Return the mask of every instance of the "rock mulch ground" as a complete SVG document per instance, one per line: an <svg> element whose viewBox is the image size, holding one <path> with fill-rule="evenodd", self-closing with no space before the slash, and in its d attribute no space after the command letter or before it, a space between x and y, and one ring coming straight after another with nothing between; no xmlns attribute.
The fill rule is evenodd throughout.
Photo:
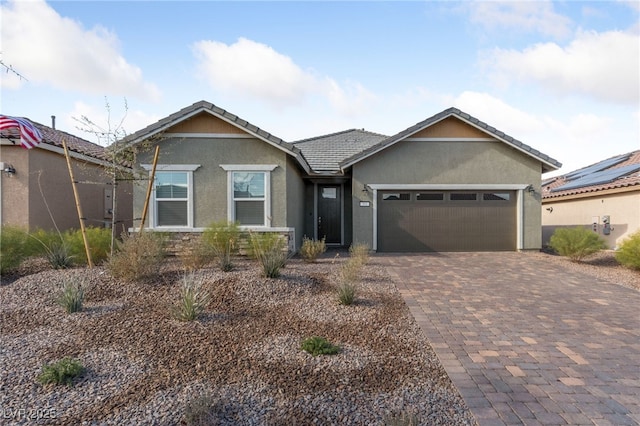
<svg viewBox="0 0 640 426"><path fill-rule="evenodd" d="M204 401L211 409L210 424L282 425L331 424L382 424L404 412L415 415L423 425L472 425L476 423L392 283L374 257L364 270L355 306L338 306L335 294L338 272L344 257L326 258L312 265L293 258L278 279L262 279L256 263L239 259L233 272L225 273L209 267L198 271L213 298L205 314L196 322L180 322L172 318L169 307L177 300L182 273L178 260L167 261L157 279L139 283L118 282L103 268L52 271L35 266L16 277L4 277L0 292L0 423L21 424L32 422L28 417L55 417L46 424L184 424L186 406L195 400ZM88 371L71 387L39 384L36 379L43 365L68 356L79 359ZM67 315L54 301L61 285L68 279L83 279L87 286L84 312ZM320 335L341 348L339 355L314 357L299 349L303 338Z"/></svg>

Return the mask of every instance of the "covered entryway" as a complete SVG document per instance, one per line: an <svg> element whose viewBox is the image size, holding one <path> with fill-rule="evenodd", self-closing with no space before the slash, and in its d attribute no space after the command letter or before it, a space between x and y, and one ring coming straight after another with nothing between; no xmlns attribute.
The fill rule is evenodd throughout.
<svg viewBox="0 0 640 426"><path fill-rule="evenodd" d="M510 190L457 190L449 191L427 190L386 190L377 192L377 250L384 252L423 252L440 251L444 252L463 251L514 251L517 247L517 192Z"/></svg>

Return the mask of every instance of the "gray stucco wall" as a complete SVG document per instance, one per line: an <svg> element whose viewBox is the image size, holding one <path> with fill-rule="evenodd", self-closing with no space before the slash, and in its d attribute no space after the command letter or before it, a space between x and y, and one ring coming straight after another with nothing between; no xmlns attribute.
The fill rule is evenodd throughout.
<svg viewBox="0 0 640 426"><path fill-rule="evenodd" d="M294 159L289 157L287 162L286 177L286 183L287 191L286 200L287 220L286 226L295 228L295 249L298 250L302 243L302 239L304 235L305 215L307 208L305 201L305 186L300 169L296 164Z"/></svg>
<svg viewBox="0 0 640 426"><path fill-rule="evenodd" d="M394 145L354 165L352 171L353 242L366 242L373 247L373 191L366 193L361 190L366 184L533 184L536 194L525 193L523 200L523 228L524 234L523 249L539 249L541 244L540 188L541 174L541 163L501 142L481 141L400 141ZM370 201L370 207L360 207L360 201Z"/></svg>
<svg viewBox="0 0 640 426"><path fill-rule="evenodd" d="M227 220L227 171L223 170L219 165L273 164L278 166L271 173L271 227L287 227L287 182L288 155L283 151L259 139L249 138L171 138L160 142L160 150L158 164L196 164L201 166L193 173L194 187L194 228L203 228L215 221ZM134 193L135 218L141 217L146 193L146 182L142 181L136 185ZM137 164L152 164L153 150L149 150L138 154ZM148 172L141 170L142 175L148 176ZM139 220L134 224L139 227Z"/></svg>

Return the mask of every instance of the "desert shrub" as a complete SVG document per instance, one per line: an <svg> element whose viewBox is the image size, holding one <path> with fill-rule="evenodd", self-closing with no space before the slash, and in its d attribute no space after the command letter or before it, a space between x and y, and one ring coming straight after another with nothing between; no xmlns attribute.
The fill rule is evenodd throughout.
<svg viewBox="0 0 640 426"><path fill-rule="evenodd" d="M211 299L210 295L203 287L203 280L191 274L183 276L179 301L173 307L173 317L181 321L192 321L198 318L206 309Z"/></svg>
<svg viewBox="0 0 640 426"><path fill-rule="evenodd" d="M355 283L346 282L342 282L344 283L339 284L337 288L337 295L338 303L342 305L349 306L353 304L355 300L357 289Z"/></svg>
<svg viewBox="0 0 640 426"><path fill-rule="evenodd" d="M576 227L572 228L557 228L550 239L550 246L559 254L567 257L572 261L577 262L581 260L585 257L595 253L606 247L604 240L596 233L584 227Z"/></svg>
<svg viewBox="0 0 640 426"><path fill-rule="evenodd" d="M217 413L221 407L214 400L208 393L206 393L191 400L187 403L183 419L185 424L188 426L206 426L214 424L218 424L219 417Z"/></svg>
<svg viewBox="0 0 640 426"><path fill-rule="evenodd" d="M204 238L200 237L189 241L181 252L177 254L185 270L190 271L196 270L204 267L211 262L214 256L209 246L205 243Z"/></svg>
<svg viewBox="0 0 640 426"><path fill-rule="evenodd" d="M389 415L384 418L384 426L418 426L420 423L419 418L414 414L408 413L404 411L396 415Z"/></svg>
<svg viewBox="0 0 640 426"><path fill-rule="evenodd" d="M329 342L324 338L316 336L314 336L306 339L302 342L301 349L309 353L314 356L321 355L333 355L339 353L340 349L339 347L334 345Z"/></svg>
<svg viewBox="0 0 640 426"><path fill-rule="evenodd" d="M615 254L616 260L623 265L630 268L640 270L640 231L637 231L624 240Z"/></svg>
<svg viewBox="0 0 640 426"><path fill-rule="evenodd" d="M38 381L43 384L66 384L70 386L75 378L81 376L85 370L81 363L77 360L72 359L68 357L66 357L61 360L53 364L45 364L42 368L42 372L38 377Z"/></svg>
<svg viewBox="0 0 640 426"><path fill-rule="evenodd" d="M108 260L108 267L111 273L114 277L130 281L138 280L156 274L165 255L165 240L163 235L151 232L141 232L130 236L124 232L122 236L122 241L117 243L117 252Z"/></svg>
<svg viewBox="0 0 640 426"><path fill-rule="evenodd" d="M63 285L57 300L58 305L64 308L67 313L73 313L82 311L82 306L84 298L84 285L80 279L68 279Z"/></svg>
<svg viewBox="0 0 640 426"><path fill-rule="evenodd" d="M18 227L10 226L2 226L0 233L0 273L3 274L17 269L21 264L29 255L28 235L26 231Z"/></svg>
<svg viewBox="0 0 640 426"><path fill-rule="evenodd" d="M34 255L41 256L45 258L53 269L64 269L72 266L74 256L70 253L69 246L63 234L55 230L46 231L42 229L38 229L29 234L29 251Z"/></svg>
<svg viewBox="0 0 640 426"><path fill-rule="evenodd" d="M325 239L319 240L314 240L310 239L305 236L300 250L300 254L305 261L312 263L316 261L319 255L325 252L326 248Z"/></svg>
<svg viewBox="0 0 640 426"><path fill-rule="evenodd" d="M351 258L352 258L364 265L369 261L370 248L369 248L368 244L364 243L355 243L350 246L349 251Z"/></svg>
<svg viewBox="0 0 640 426"><path fill-rule="evenodd" d="M236 251L240 234L239 224L232 222L214 222L204 231L203 238L205 245L210 249L217 260L221 270L226 271L233 269L233 265L231 261L232 256Z"/></svg>
<svg viewBox="0 0 640 426"><path fill-rule="evenodd" d="M111 229L94 227L87 227L85 230L93 264L98 264L106 260L109 256L111 244ZM74 263L79 264L88 264L84 243L81 230L70 230L64 233L64 240L67 244L70 255L73 256Z"/></svg>
<svg viewBox="0 0 640 426"><path fill-rule="evenodd" d="M250 247L249 252L250 256L258 260L262 267L263 275L268 278L276 278L280 276L280 270L285 267L289 254L286 245L286 241L281 235L274 233L250 233Z"/></svg>

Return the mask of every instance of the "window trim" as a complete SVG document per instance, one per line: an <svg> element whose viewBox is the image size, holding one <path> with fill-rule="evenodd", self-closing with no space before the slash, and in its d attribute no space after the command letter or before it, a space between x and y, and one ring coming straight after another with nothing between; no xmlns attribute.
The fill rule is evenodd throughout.
<svg viewBox="0 0 640 426"><path fill-rule="evenodd" d="M271 210L271 172L276 169L279 165L271 164L223 164L219 166L227 172L227 220L230 222L235 222L235 204L233 174L235 172L260 173L265 173L265 181L264 214L263 225L240 225L240 229L257 228L271 228L272 219Z"/></svg>
<svg viewBox="0 0 640 426"><path fill-rule="evenodd" d="M156 167L156 173L169 172L178 172L187 174L187 225L173 225L159 226L157 218L157 203L155 187L155 183L153 184L152 199L149 204L149 210L148 214L149 222L149 228L154 229L189 229L194 227L194 208L193 203L194 197L193 172L202 166L198 164L158 164ZM153 167L151 164L141 164L141 167L149 172L149 178Z"/></svg>

